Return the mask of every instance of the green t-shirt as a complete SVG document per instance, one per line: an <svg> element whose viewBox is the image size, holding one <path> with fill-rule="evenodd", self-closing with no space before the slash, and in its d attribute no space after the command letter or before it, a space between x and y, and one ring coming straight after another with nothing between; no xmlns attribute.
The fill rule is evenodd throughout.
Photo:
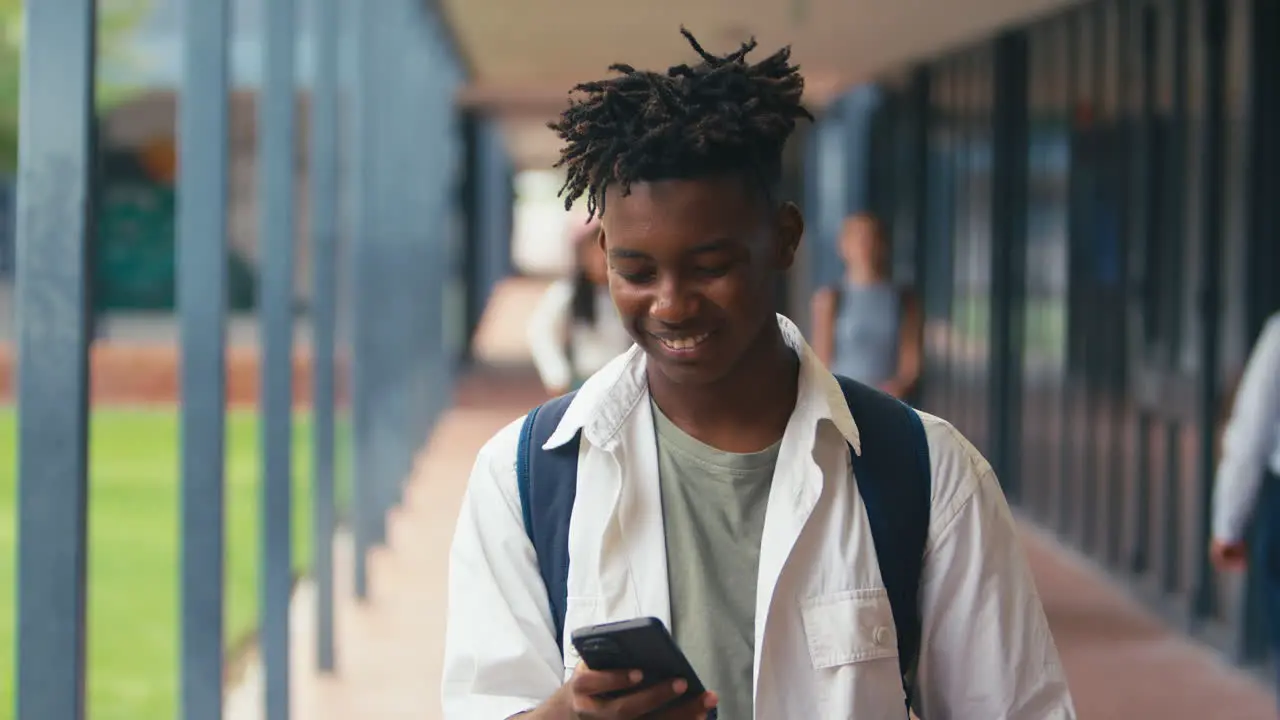
<svg viewBox="0 0 1280 720"><path fill-rule="evenodd" d="M690 437L662 414L654 404L667 556L673 636L708 689L720 695L718 720L750 720L753 716L753 676L756 591L760 548L766 507L780 442L760 452L743 454L723 452Z"/></svg>

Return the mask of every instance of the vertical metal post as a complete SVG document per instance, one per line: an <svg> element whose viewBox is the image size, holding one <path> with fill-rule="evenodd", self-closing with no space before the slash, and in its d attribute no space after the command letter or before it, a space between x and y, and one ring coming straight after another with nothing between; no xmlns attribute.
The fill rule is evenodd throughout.
<svg viewBox="0 0 1280 720"><path fill-rule="evenodd" d="M415 163L415 152L407 151L412 145L411 129L428 118L413 116L415 108L413 100L422 91L417 72L401 71L387 76L393 81L387 94L387 113L394 124L387 134L393 141L388 148L391 163L392 235L397 261L396 313L398 332L388 338L396 381L394 394L397 444L393 475L389 479L388 507L398 505L403 499L404 485L410 474L417 445L414 412L413 366L422 359L414 357L415 312L431 312L431 305L415 308L416 285L421 279L420 271L415 265L416 254L443 220L439 215L431 220L430 227L414 228L410 218L414 210L411 198L424 186L430 188L430 175L438 168L424 168ZM394 5L393 24L389 24L386 35L396 56L412 58L417 62L425 62L422 44L427 41L420 22L421 9L414 0L401 0Z"/></svg>
<svg viewBox="0 0 1280 720"><path fill-rule="evenodd" d="M202 0L183 7L184 74L179 106L180 169L178 214L177 295L181 323L182 507L182 659L181 716L190 720L220 720L222 716L224 659L223 652L225 433L225 332L226 318L229 103L227 52L230 14L228 0Z"/></svg>
<svg viewBox="0 0 1280 720"><path fill-rule="evenodd" d="M1133 143L1135 180L1129 202L1133 219L1133 235L1130 244L1128 285L1136 290L1128 304L1130 342L1125 351L1136 363L1145 351L1147 343L1146 308L1147 283L1156 281L1150 276L1148 259L1156 254L1158 217L1160 203L1159 180L1155 171L1158 35L1155 6L1144 4L1137 11L1138 28L1134 56L1137 61L1137 107ZM1131 533L1132 541L1127 566L1128 572L1139 576L1148 573L1151 562L1152 481L1151 476L1151 454L1148 450L1153 428L1151 412L1137 407L1134 441L1137 447L1131 503L1133 523Z"/></svg>
<svg viewBox="0 0 1280 720"><path fill-rule="evenodd" d="M447 122L447 113L437 103L445 91L441 78L445 74L448 60L441 50L434 12L427 5L411 5L414 20L409 38L415 49L415 72L407 75L409 105L407 109L420 131L434 138L415 149L413 191L407 210L414 214L408 219L409 227L422 229L414 233L410 250L419 280L414 284L411 298L414 339L409 351L411 380L415 389L412 412L413 424L410 444L414 452L426 441L438 406L438 394L452 382L447 370L445 339L441 334L443 301L452 279L446 234L452 229L453 187L444 180L453 168L454 139L439 131ZM417 218L439 217L440 222L423 223Z"/></svg>
<svg viewBox="0 0 1280 720"><path fill-rule="evenodd" d="M921 300L920 312L927 318L930 309L937 306L932 297L929 269L931 265L928 238L930 216L937 210L930 203L931 189L929 147L931 132L930 100L932 89L932 68L921 66L912 71L909 93L910 121L907 131L911 140L905 173L907 186L905 190L911 199L904 220L909 226L903 229L912 239L910 249L910 264L913 269L911 279L913 287ZM923 372L911 399L917 405L925 400L930 374Z"/></svg>
<svg viewBox="0 0 1280 720"><path fill-rule="evenodd" d="M429 40L422 24L427 8L410 4L407 9L404 36L405 54L414 59L412 69L404 73L401 82L403 96L400 113L405 118L398 134L403 150L414 149L404 153L406 162L401 181L404 187L401 197L400 219L406 271L404 296L406 321L404 349L405 443L405 470L398 482L400 500L404 498L404 489L411 479L415 460L425 429L425 416L422 411L422 371L427 363L423 329L425 316L433 311L430 298L439 288L424 285L434 279L424 261L424 254L430 239L448 220L441 214L428 223L421 220L430 206L423 202L424 190L430 193L429 176L439 169L424 165L427 149L413 147L413 129L426 119L422 99L426 86L424 79L431 69L423 66L433 60L425 45Z"/></svg>
<svg viewBox="0 0 1280 720"><path fill-rule="evenodd" d="M411 479L416 456L425 438L428 424L425 409L425 380L432 354L441 348L428 346L426 327L427 319L440 313L439 297L443 295L445 273L442 267L431 267L431 248L440 241L448 222L447 206L437 196L442 192L431 179L445 171L443 163L430 163L429 159L446 155L444 147L418 147L408 156L403 181L405 185L401 218L404 237L406 265L405 315L407 326L407 341L404 346L404 379L406 390L405 470L399 484L403 488ZM425 99L432 88L432 79L439 56L432 47L435 41L428 25L431 10L422 3L405 2L407 19L403 35L406 52L416 59L414 71L404 73L402 115L406 118L400 134L406 147L412 147L414 131L421 123L436 122L435 114Z"/></svg>
<svg viewBox="0 0 1280 720"><path fill-rule="evenodd" d="M88 407L88 248L93 225L92 190L96 4L91 0L50 0L26 4L20 113L20 140L17 209L18 458L18 539L17 720L79 720L85 716L85 646Z"/></svg>
<svg viewBox="0 0 1280 720"><path fill-rule="evenodd" d="M1023 31L1010 31L1001 35L995 42L994 72L995 76L993 131L992 190L990 194L993 248L990 253L992 296L988 351L991 363L987 402L990 409L987 432L992 463L1006 494L1016 501L1021 499L1019 433L1021 411L1022 329L1024 307L1027 198L1028 93L1027 38Z"/></svg>
<svg viewBox="0 0 1280 720"><path fill-rule="evenodd" d="M424 317L439 309L430 299L442 290L439 279L425 287L422 280L432 281L435 273L428 273L425 260L426 247L448 222L443 212L428 222L423 222L421 214L432 207L421 202L424 190L430 191L429 176L441 170L422 163L428 149L415 147L413 153L409 154L403 176L404 189L400 214L406 259L405 298L406 340L404 344L405 430L406 467L399 482L401 500L404 495L403 489L411 479L416 456L425 436L425 419L421 379L428 360L424 334ZM418 60L411 72L406 72L402 79L403 90L401 136L405 148L412 147L414 126L426 119L423 98L428 86L427 79L432 69L426 66L434 59L429 47L431 39L424 24L429 9L417 3L407 3L407 20L403 34L406 53Z"/></svg>
<svg viewBox="0 0 1280 720"><path fill-rule="evenodd" d="M1198 481L1201 504L1195 536L1200 549L1208 545L1211 532L1214 475L1216 470L1216 417L1220 403L1218 388L1220 376L1223 234L1225 195L1226 65L1227 8L1224 3L1210 1L1201 7L1204 54L1202 61L1205 83L1205 118L1202 132L1201 237L1201 286L1198 301L1201 329L1199 361L1200 373L1197 384L1199 438ZM1206 553L1201 552L1193 574L1193 617L1208 618L1217 611L1215 574Z"/></svg>
<svg viewBox="0 0 1280 720"><path fill-rule="evenodd" d="M425 144L417 160L424 171L442 177L438 184L427 188L434 196L424 196L418 212L419 218L437 214L445 221L424 226L429 231L417 239L418 247L415 257L429 280L418 289L417 301L421 307L417 346L414 352L419 387L417 445L426 442L444 401L452 389L453 345L445 333L444 307L456 287L457 258L454 254L457 210L460 197L454 178L461 149L458 145L461 136L454 132L440 132L439 141ZM414 114L425 119L432 118L444 128L455 129L448 102L449 90L445 79L448 73L449 53L444 46L438 13L419 4L418 15L424 59L416 79ZM427 185L425 176L419 181Z"/></svg>
<svg viewBox="0 0 1280 720"><path fill-rule="evenodd" d="M409 261L409 245L412 241L406 230L406 195L410 185L408 178L407 144L402 134L408 120L405 113L406 93L411 91L405 69L393 70L388 57L412 59L412 49L405 45L410 30L403 0L385 2L380 17L378 76L383 80L378 105L382 123L380 151L386 159L378 178L384 203L383 217L385 233L382 239L389 262L385 279L389 297L381 333L380 354L387 370L384 379L387 389L379 415L388 421L388 457L382 483L381 513L385 514L400 501L402 481L410 465L409 419L407 414L411 397L407 385L408 351L411 321L408 311L413 269Z"/></svg>
<svg viewBox="0 0 1280 720"><path fill-rule="evenodd" d="M482 211L479 221L482 231L484 274L484 303L485 305L510 264L510 238L503 236L509 234L510 227L504 215L509 212L511 178L503 154L504 148L499 129L495 120L487 118L481 121L478 140L478 148L481 178L481 203Z"/></svg>
<svg viewBox="0 0 1280 720"><path fill-rule="evenodd" d="M351 244L352 304L352 405L354 444L352 511L354 522L354 590L357 598L367 599L367 553L374 539L377 513L376 455L374 448L373 418L371 393L373 376L371 345L376 307L371 296L377 285L376 277L372 277L374 245L373 226L376 214L372 205L376 198L372 188L374 154L372 144L375 94L372 89L370 59L373 44L371 15L377 12L377 5L371 5L354 12L354 91L352 119L353 230Z"/></svg>
<svg viewBox="0 0 1280 720"><path fill-rule="evenodd" d="M313 404L313 546L317 595L317 667L324 672L334 669L333 538L335 528L334 445L336 315L339 180L338 175L338 43L339 37L338 0L315 0L317 54L310 110L311 146L310 154L313 275L313 369L314 381Z"/></svg>
<svg viewBox="0 0 1280 720"><path fill-rule="evenodd" d="M465 111L462 120L462 131L460 136L464 151L465 176L461 195L465 214L460 252L463 271L462 279L465 307L463 353L460 360L469 363L474 359L473 341L483 312L483 279L482 229L484 204L481 155L479 149L482 130L482 117L477 110Z"/></svg>
<svg viewBox="0 0 1280 720"><path fill-rule="evenodd" d="M817 209L814 242L810 242L811 282L815 287L831 284L838 276L836 243L844 213L848 165L845 160L849 141L841 107L832 107L821 119L814 131L814 141L817 147L815 187L817 191L814 204Z"/></svg>
<svg viewBox="0 0 1280 720"><path fill-rule="evenodd" d="M293 0L273 0L266 4L263 82L258 101L260 142L259 161L261 220L259 240L263 258L260 315L262 340L261 425L262 476L261 515L262 539L260 633L265 674L265 720L287 720L289 716L289 610L292 579L291 525L291 450L293 295L295 228L295 159L294 40L295 8Z"/></svg>

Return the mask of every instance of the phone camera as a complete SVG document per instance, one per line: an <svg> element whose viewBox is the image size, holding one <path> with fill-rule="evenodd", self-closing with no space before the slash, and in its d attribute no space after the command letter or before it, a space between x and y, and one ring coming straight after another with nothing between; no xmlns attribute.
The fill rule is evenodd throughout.
<svg viewBox="0 0 1280 720"><path fill-rule="evenodd" d="M584 643L582 650L584 653L588 653L596 655L615 655L620 652L620 648L615 641L609 638L591 638Z"/></svg>

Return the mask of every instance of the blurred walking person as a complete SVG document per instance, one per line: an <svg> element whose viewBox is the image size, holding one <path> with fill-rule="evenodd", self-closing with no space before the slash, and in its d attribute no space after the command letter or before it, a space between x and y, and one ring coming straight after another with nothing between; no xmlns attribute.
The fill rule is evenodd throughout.
<svg viewBox="0 0 1280 720"><path fill-rule="evenodd" d="M914 390L921 371L922 357L922 312L916 295L908 289L894 284L891 279L889 246L880 222L870 213L860 213L847 218L842 229L839 250L845 265L845 273L839 285L821 288L812 300L813 347L819 358L834 372L877 388L902 400Z"/></svg>
<svg viewBox="0 0 1280 720"><path fill-rule="evenodd" d="M1258 539L1260 545L1253 556L1261 561L1256 570L1264 588L1270 623L1270 642L1273 653L1280 654L1280 312L1270 316L1253 348L1236 392L1230 418L1224 430L1213 498L1213 519L1210 555L1216 567L1226 570L1240 570L1246 567L1249 557L1246 538L1249 521L1256 516L1266 517L1265 530Z"/></svg>
<svg viewBox="0 0 1280 720"><path fill-rule="evenodd" d="M617 313L609 294L606 259L599 241L600 224L597 218L580 231L574 239L574 269L571 277L557 281L548 288L529 321L527 338L536 368L547 392L554 396L578 387L583 381L631 346L632 342Z"/></svg>

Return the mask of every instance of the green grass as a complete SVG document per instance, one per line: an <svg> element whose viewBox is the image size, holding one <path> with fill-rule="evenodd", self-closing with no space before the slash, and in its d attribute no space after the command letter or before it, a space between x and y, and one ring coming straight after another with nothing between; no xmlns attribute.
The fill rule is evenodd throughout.
<svg viewBox="0 0 1280 720"><path fill-rule="evenodd" d="M1065 300L1060 297L1026 297L1023 322L1024 353L1029 357L1040 359L1061 357L1066 348L1065 328L1066 320ZM987 293L956 297L953 302L951 321L957 338L979 343L984 348L990 329L990 297Z"/></svg>
<svg viewBox="0 0 1280 720"><path fill-rule="evenodd" d="M166 720L177 716L179 599L179 457L176 409L105 409L93 411L91 430L91 468L88 636L88 711L93 720ZM259 540L259 464L257 416L253 411L234 411L228 414L226 458L225 641L231 649L254 631L257 615ZM11 718L14 711L16 486L15 479L15 414L12 408L0 408L0 718ZM295 570L306 571L312 558L310 516L311 426L308 414L295 415L293 444L294 492L293 534ZM348 436L344 423L338 429L338 469L347 468ZM348 483L340 476L340 506L346 506Z"/></svg>

